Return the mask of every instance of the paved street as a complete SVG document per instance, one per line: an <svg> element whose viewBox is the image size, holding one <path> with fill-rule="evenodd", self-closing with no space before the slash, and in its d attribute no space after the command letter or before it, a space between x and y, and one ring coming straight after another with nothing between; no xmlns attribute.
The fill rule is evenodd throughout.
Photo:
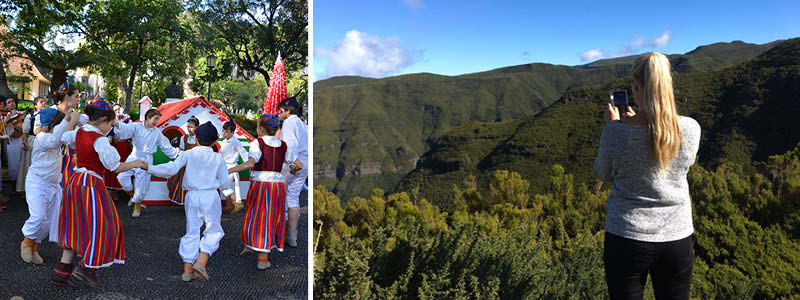
<svg viewBox="0 0 800 300"><path fill-rule="evenodd" d="M131 219L131 207L126 206L127 199L117 199L116 204L121 215L125 233L126 263L102 269L98 272L98 277L105 285L104 289L98 290L87 287L75 290L53 284L48 279L61 252L55 243L43 242L39 252L46 264L40 266L24 263L18 254L22 238L21 228L28 215L25 199L12 198L5 212L0 213L0 275L0 300L17 296L27 299L275 299L306 299L308 286L307 275L309 264L308 260L307 227L308 208L307 193L301 195L301 213L297 248L287 247L283 253L273 252L270 256L271 268L263 272L256 269L256 256L244 257L237 256L242 247L239 235L244 216L244 210L233 216L223 213L222 224L225 234L219 249L210 259L208 269L211 279L207 281L197 280L187 283L181 282L182 264L178 251L179 241L185 231L185 216L182 207L146 207L139 219ZM10 184L5 182L2 193L7 194Z"/></svg>

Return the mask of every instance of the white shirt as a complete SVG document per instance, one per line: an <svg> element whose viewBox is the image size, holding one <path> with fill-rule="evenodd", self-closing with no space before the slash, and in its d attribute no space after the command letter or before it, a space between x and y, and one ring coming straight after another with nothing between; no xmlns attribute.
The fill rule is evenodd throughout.
<svg viewBox="0 0 800 300"><path fill-rule="evenodd" d="M36 136L31 158L31 164L28 171L28 176L38 177L43 181L55 184L59 184L62 179L62 172L60 172L62 160L61 149L62 142L61 141L62 136L66 130L66 126L68 122L65 121L55 126L52 133L41 132Z"/></svg>
<svg viewBox="0 0 800 300"><path fill-rule="evenodd" d="M152 155L160 147L164 154L171 158L176 158L181 151L171 145L169 141L163 134L159 128L155 127L150 129L146 129L143 122L129 123L130 124L120 123L115 128L115 134L120 139L133 139L133 149L131 155L147 162L152 162Z"/></svg>
<svg viewBox="0 0 800 300"><path fill-rule="evenodd" d="M196 144L195 137L194 135L190 136L187 136L189 137L183 136L179 137L180 141L180 143L179 148L182 150L186 150L186 147L184 139L185 138L187 139L189 144Z"/></svg>
<svg viewBox="0 0 800 300"><path fill-rule="evenodd" d="M109 138L103 136L96 139L94 143L93 142L94 149L98 154L100 160L105 168L112 171L117 169L121 163L120 162L120 156L116 149L110 143ZM76 134L79 129L75 129L64 133L61 138L61 142L73 148L75 147L76 139ZM87 124L82 127L84 131L94 132L102 134L104 133L90 124ZM94 175L102 179L102 176L85 168L76 168L75 171L87 173Z"/></svg>
<svg viewBox="0 0 800 300"><path fill-rule="evenodd" d="M295 115L291 115L283 122L283 126L281 130L281 139L286 142L288 147L286 157L287 155L287 161L294 162L297 158L303 164L303 168L308 168L308 144L307 125Z"/></svg>
<svg viewBox="0 0 800 300"><path fill-rule="evenodd" d="M35 112L37 113L27 115L22 125L22 129L24 133L29 133L29 132L31 128L31 119L32 119L34 114L38 114L38 112ZM33 120L36 121L38 120Z"/></svg>
<svg viewBox="0 0 800 300"><path fill-rule="evenodd" d="M178 173L181 168L185 166L186 170L182 182L183 189L188 191L197 190L206 190L227 189L231 188L231 182L228 176L227 167L222 157L219 153L215 153L212 148L205 146L198 146L186 151L182 152L176 160L166 163L148 167L148 173L160 177L167 178Z"/></svg>
<svg viewBox="0 0 800 300"><path fill-rule="evenodd" d="M248 158L248 152L244 148L239 140L235 136L228 139L224 139L221 143L221 148L219 152L222 156L228 168L238 165L238 158L241 157L245 162Z"/></svg>

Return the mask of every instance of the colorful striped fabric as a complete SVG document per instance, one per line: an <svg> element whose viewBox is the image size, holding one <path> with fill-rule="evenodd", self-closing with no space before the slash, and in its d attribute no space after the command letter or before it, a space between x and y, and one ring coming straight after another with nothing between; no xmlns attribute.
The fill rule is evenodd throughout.
<svg viewBox="0 0 800 300"><path fill-rule="evenodd" d="M184 205L186 193L187 191L183 190L182 185L182 181L185 171L185 166L176 174L167 179L167 184L169 195L170 200L174 203L180 205Z"/></svg>
<svg viewBox="0 0 800 300"><path fill-rule="evenodd" d="M62 165L61 169L62 175L62 180L61 182L62 188L66 188L67 181L69 180L71 176L74 172L75 158L75 151L68 146L62 145L61 151L62 157Z"/></svg>
<svg viewBox="0 0 800 300"><path fill-rule="evenodd" d="M60 208L58 224L59 244L61 248L74 250L78 255L82 255L84 264L90 268L99 268L109 266L114 263L124 263L125 256L123 227L113 201L107 194L104 182L95 176L86 173L76 172L69 178Z"/></svg>
<svg viewBox="0 0 800 300"><path fill-rule="evenodd" d="M240 236L244 244L249 248L259 252L265 252L269 253L271 249L276 248L279 252L283 252L285 224L284 214L285 206L285 184L282 182L265 182L250 180L250 187L246 201L247 208L242 229Z"/></svg>

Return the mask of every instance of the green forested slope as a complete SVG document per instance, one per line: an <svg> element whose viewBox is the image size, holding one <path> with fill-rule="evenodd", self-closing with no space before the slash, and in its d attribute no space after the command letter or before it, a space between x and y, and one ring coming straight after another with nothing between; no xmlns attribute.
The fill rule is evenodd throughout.
<svg viewBox="0 0 800 300"><path fill-rule="evenodd" d="M505 122L476 122L454 129L436 140L429 151L422 157L417 167L402 180L395 191L408 191L419 189L423 196L438 205L448 206L452 197L449 187L460 183L467 175L476 175L481 190L489 190L487 181L495 169L512 170L531 180L533 192L546 188L548 180L545 176L553 164L561 164L581 182L593 179L593 162L603 125L602 112L610 90L629 88L630 79L620 79L602 85L572 90L564 94L559 102L539 113L526 115L516 120ZM770 155L787 151L800 141L800 124L797 119L800 110L800 39L794 39L782 43L756 58L734 67L718 71L675 74L674 83L679 113L696 119L703 129L698 162L706 168L715 168L725 162L735 162L750 172Z"/></svg>
<svg viewBox="0 0 800 300"><path fill-rule="evenodd" d="M354 195L365 195L374 187L389 189L414 168L421 155L432 148L434 140L454 128L474 121L491 122L503 122L539 112L561 98L564 92L581 87L594 85L629 76L632 59L628 57L595 62L591 64L573 67L538 63L508 67L489 71L458 76L445 76L423 73L376 79L351 76L331 78L314 83L315 118L314 123L315 180L346 199ZM770 48L773 44L757 45L738 42L702 46L687 54L669 56L677 72L689 72L717 70L751 58Z"/></svg>

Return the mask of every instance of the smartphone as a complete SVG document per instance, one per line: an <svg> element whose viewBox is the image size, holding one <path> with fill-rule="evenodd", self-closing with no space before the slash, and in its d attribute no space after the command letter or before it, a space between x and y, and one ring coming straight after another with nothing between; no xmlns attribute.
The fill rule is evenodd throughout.
<svg viewBox="0 0 800 300"><path fill-rule="evenodd" d="M627 111L629 106L627 92L626 90L620 90L616 91L612 91L610 94L610 97L612 101L614 106L615 106L621 111Z"/></svg>

